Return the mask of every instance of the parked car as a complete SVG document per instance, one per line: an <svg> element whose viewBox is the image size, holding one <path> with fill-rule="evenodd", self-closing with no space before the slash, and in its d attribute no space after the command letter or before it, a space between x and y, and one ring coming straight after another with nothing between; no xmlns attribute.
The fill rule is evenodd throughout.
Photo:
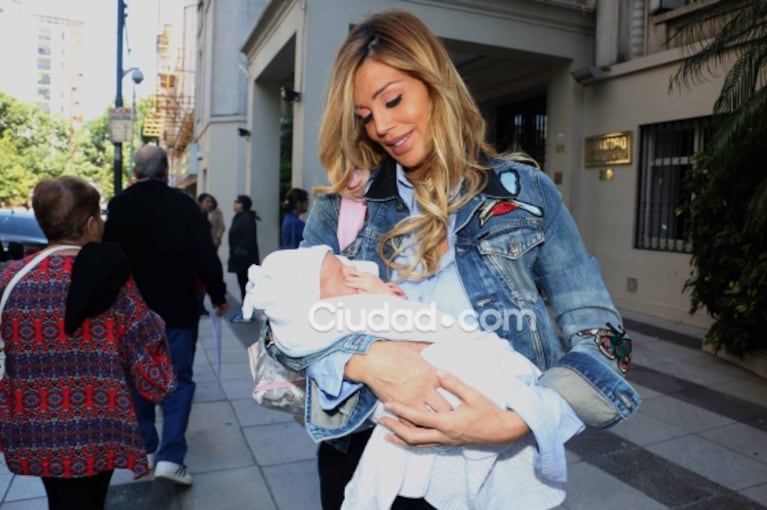
<svg viewBox="0 0 767 510"><path fill-rule="evenodd" d="M22 258L43 248L48 244L48 240L39 226L32 212L24 209L0 209L0 256L0 262Z"/></svg>

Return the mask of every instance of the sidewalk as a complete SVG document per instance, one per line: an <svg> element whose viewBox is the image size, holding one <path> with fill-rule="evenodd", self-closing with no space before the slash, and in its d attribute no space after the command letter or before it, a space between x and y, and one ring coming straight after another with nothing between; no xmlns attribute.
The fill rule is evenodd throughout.
<svg viewBox="0 0 767 510"><path fill-rule="evenodd" d="M767 381L699 350L701 331L627 313L626 324L634 343L634 364L628 378L644 398L641 408L630 420L607 431L588 430L567 444L569 469L568 498L560 510L601 509L767 509ZM191 488L182 488L145 478L133 482L128 471L116 470L106 505L109 510L243 510L247 509L320 510L319 493L314 457L316 447L289 415L258 407L250 398L251 379L245 347L255 340L258 325L222 322L221 382L217 382L217 355L208 318L202 318L195 366L196 394L188 432L189 452L186 461L195 481ZM37 478L13 476L0 465L0 510L47 510L43 486ZM229 289L238 289L232 278Z"/></svg>

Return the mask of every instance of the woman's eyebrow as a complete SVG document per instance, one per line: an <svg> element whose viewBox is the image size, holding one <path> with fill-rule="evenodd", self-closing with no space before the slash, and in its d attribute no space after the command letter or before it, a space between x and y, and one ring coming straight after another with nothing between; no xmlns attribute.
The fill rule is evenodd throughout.
<svg viewBox="0 0 767 510"><path fill-rule="evenodd" d="M372 98L374 100L390 86L394 84L398 83L402 80L393 80L391 81L386 83L381 87L373 93ZM366 108L360 105L355 105L354 107L355 109L359 109Z"/></svg>
<svg viewBox="0 0 767 510"><path fill-rule="evenodd" d="M393 84L397 83L401 80L395 80L388 82L385 84L374 93L372 97L374 100L387 88Z"/></svg>

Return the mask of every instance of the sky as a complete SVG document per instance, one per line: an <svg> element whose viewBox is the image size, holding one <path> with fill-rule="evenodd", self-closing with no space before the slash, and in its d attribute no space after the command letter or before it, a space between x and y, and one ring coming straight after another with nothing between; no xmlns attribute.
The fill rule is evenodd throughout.
<svg viewBox="0 0 767 510"><path fill-rule="evenodd" d="M114 105L116 90L117 0L85 0L73 1L51 0L25 0L37 3L40 13L83 21L85 25L85 41L86 53L83 57L85 78L83 100L84 118L89 119L101 115L107 107ZM126 30L128 39L123 41L123 70L138 66L144 74L144 81L135 88L137 99L150 96L155 90L155 72L157 65L156 38L166 22L178 23L183 13L184 0L125 0L127 7ZM129 72L122 81L124 105L131 106L133 82Z"/></svg>

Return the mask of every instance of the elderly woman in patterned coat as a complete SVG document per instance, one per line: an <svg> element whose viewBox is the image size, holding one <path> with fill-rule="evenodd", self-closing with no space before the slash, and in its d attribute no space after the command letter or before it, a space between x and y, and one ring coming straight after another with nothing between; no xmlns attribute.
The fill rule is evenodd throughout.
<svg viewBox="0 0 767 510"><path fill-rule="evenodd" d="M51 509L103 509L113 469L131 469L136 479L151 472L130 394L134 390L158 403L173 390L175 382L162 320L146 306L129 272L127 260L118 244L99 243L103 230L98 191L80 178L66 176L42 181L34 188L33 206L37 220L50 242L48 249L7 265L0 275L0 292L4 294L14 276L27 266L28 271L10 287L2 314L0 335L4 343L5 372L0 384L0 445L11 473L42 477Z"/></svg>

